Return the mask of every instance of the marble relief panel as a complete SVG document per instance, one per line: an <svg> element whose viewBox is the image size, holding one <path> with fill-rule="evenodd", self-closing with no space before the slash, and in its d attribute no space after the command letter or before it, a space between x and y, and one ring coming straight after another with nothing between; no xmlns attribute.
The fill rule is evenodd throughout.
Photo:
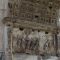
<svg viewBox="0 0 60 60"><path fill-rule="evenodd" d="M35 53L35 55L42 54L50 54L54 53L54 48L52 34L51 33L47 34L46 35L44 31L42 31L38 32L38 30L26 29L23 30L18 28L14 28L12 33L13 37L12 35L13 39L12 37L13 41L12 39L13 43L13 47L12 45L13 49L13 53L21 53L28 54L32 55L30 54L34 55Z"/></svg>

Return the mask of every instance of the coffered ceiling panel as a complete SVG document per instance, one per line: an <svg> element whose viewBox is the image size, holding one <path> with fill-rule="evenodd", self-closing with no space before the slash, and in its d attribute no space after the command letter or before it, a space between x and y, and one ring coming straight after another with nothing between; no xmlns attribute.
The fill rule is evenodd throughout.
<svg viewBox="0 0 60 60"><path fill-rule="evenodd" d="M14 1L10 0L8 4L9 10L9 17L14 18L15 18L19 19L19 21L23 20L26 21L39 23L46 24L54 26L56 26L57 21L58 17L58 13L57 13L59 9L60 5L60 1L58 0L12 0Z"/></svg>

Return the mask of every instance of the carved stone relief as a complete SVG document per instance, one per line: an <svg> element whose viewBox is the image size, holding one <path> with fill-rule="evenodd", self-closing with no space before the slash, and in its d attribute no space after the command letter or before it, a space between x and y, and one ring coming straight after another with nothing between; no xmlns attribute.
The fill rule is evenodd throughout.
<svg viewBox="0 0 60 60"><path fill-rule="evenodd" d="M34 55L33 54L37 55L41 54L45 55L43 54L52 54L52 52L55 53L54 48L54 44L53 43L54 41L51 33L46 34L44 31L40 31L31 29L27 29L17 28L13 28L12 33L12 53L21 53L28 54L32 55L30 54ZM11 44L11 43L10 42L10 44Z"/></svg>

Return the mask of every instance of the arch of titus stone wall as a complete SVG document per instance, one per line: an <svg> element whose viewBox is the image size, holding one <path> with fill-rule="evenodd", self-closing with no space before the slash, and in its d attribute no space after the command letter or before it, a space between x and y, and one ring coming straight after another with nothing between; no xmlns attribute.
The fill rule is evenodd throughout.
<svg viewBox="0 0 60 60"><path fill-rule="evenodd" d="M3 23L11 28L8 29L8 36L9 40L8 38L9 43L8 41L9 45L9 50L8 48L9 53L11 53L10 57L11 56L13 58L14 53L20 52L21 53L26 53L26 51L26 50L29 50L29 46L28 49L26 49L25 52L19 51L21 50L17 51L15 50L16 46L14 45L16 42L14 40L18 38L15 37L13 40L13 37L15 35L12 35L13 31L14 28L18 28L16 30L21 28L26 29L26 32L30 30L30 29L34 31L37 30L37 32L40 31L44 31L45 32L46 30L46 34L48 32L52 34L53 36L57 35L54 33L57 33L57 24L58 14L57 13L59 8L60 2L59 0L53 0L55 1L51 0L9 0L8 6L9 8L8 16L4 18ZM57 40L53 39L53 43L52 41L55 51L56 49L55 53L57 53L56 45L57 45L56 41ZM16 41L21 40L25 40L20 38L19 37L21 37L20 32L19 34L20 30L19 32L13 32L16 33L15 36L17 33L18 37L19 35L18 40ZM30 51L27 51L30 55L31 53L28 52ZM27 32L26 36L28 36L28 34ZM47 41L48 42L47 44L48 46L48 43L51 44ZM43 48L46 49L47 52L47 48ZM44 34L43 37L45 37ZM30 39L28 37L26 38ZM14 48L12 47L15 46ZM38 52L37 54L39 55ZM41 52L40 54L42 54ZM34 50L33 51L34 53ZM39 50L38 51L39 53ZM14 51L16 52L13 52Z"/></svg>

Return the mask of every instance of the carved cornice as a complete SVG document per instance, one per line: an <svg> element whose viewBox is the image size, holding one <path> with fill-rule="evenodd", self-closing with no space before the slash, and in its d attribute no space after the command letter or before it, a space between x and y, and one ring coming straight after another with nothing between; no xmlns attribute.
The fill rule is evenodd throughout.
<svg viewBox="0 0 60 60"><path fill-rule="evenodd" d="M29 28L38 30L42 30L47 31L56 32L56 26L52 26L48 24L48 25L40 23L32 22L22 20L10 18L8 17L4 19L3 22L5 25L14 27L18 27ZM4 22L4 20L5 20L5 21Z"/></svg>

